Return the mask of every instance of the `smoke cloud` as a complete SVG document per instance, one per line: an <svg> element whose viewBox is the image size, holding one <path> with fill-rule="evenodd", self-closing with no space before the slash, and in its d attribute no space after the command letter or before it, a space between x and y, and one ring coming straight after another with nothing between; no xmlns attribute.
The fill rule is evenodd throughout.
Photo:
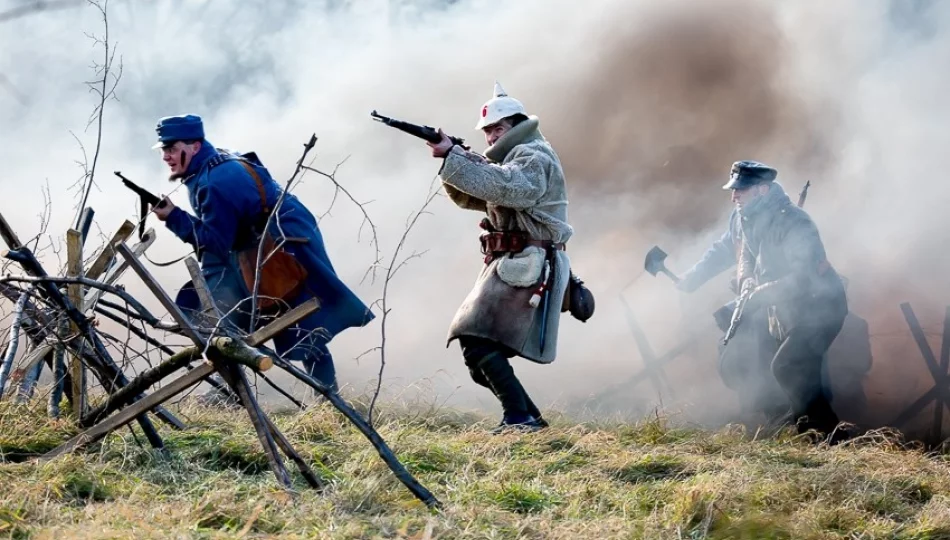
<svg viewBox="0 0 950 540"><path fill-rule="evenodd" d="M109 177L115 168L154 191L171 192L158 157L150 152L157 117L190 112L204 116L209 139L218 146L258 152L277 179L287 179L310 132L319 135L316 166L328 171L345 160L337 177L367 208L377 225L384 254L390 257L412 212L420 208L439 165L421 142L369 121L369 111L441 127L481 148L484 142L472 126L496 79L541 119L541 129L558 151L568 177L575 237L568 248L575 270L597 295L597 315L585 325L564 317L557 362L547 367L514 360L528 390L545 406L608 406L604 411L642 413L661 401L648 381L593 399L643 367L621 299L628 303L658 355L691 338L694 343L666 369L673 393L663 390L662 405L697 421L719 421L735 411L734 397L718 381L713 310L730 299L727 271L690 297L678 294L664 277L642 276L643 255L656 243L670 253L670 268L684 272L724 227L731 203L722 188L733 160L754 159L772 164L793 199L808 179L813 185L806 207L817 222L833 265L848 278L851 310L869 323L874 363L863 385L870 404L856 421L884 422L929 388L927 371L898 306L910 301L939 358L950 261L946 182L940 181L950 113L947 106L950 7L934 2L866 1L770 3L743 0L607 1L592 5L564 0L484 1L241 2L115 1L109 3L109 36L124 64L116 102L107 103L98 184L90 200L104 234L136 213L136 200ZM96 101L84 85L102 54L83 33L103 33L96 10L85 7L34 14L0 25L0 159L4 164L2 213L24 237L36 231L43 200L39 187L48 181L53 195L52 235L60 235L74 218L72 185L81 172L73 162L94 146L94 130L84 128ZM390 395L496 409L493 399L469 380L456 345L444 348L447 325L480 269L475 215L438 197L409 236L403 255L420 252L391 283L385 387ZM341 199L320 222L336 269L368 304L380 297L382 282L360 281L374 257L357 208ZM342 383L363 391L378 371L378 356L359 354L379 343L379 323L341 334L332 345ZM312 174L294 191L318 214L326 212L335 191L327 182ZM152 259L171 258L187 251L168 231L151 222L160 234ZM171 290L187 279L184 268L154 269ZM131 276L127 287L147 296ZM183 189L171 197L187 207Z"/></svg>

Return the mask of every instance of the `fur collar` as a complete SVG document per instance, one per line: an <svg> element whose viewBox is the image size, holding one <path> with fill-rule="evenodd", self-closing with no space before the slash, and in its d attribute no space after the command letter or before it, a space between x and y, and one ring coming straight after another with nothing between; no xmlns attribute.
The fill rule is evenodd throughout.
<svg viewBox="0 0 950 540"><path fill-rule="evenodd" d="M532 115L526 120L515 126L497 140L495 144L486 149L484 155L490 160L497 163L502 163L505 158L508 154L515 146L539 139L543 140L543 137L539 130L539 117Z"/></svg>

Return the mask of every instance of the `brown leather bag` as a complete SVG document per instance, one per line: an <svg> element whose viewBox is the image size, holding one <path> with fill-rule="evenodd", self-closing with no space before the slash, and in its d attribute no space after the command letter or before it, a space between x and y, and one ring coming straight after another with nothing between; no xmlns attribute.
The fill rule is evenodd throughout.
<svg viewBox="0 0 950 540"><path fill-rule="evenodd" d="M287 305L303 291L308 273L296 258L277 244L272 234L269 231L265 237L258 236L252 246L239 252L238 259L241 274L249 291L253 294L257 272L258 253L261 242L263 242L261 257L262 264L259 278L257 304L262 313L272 313ZM264 216L268 216L271 212L266 202L266 194L262 180L256 170L248 163L242 160L240 162L254 179L258 187Z"/></svg>

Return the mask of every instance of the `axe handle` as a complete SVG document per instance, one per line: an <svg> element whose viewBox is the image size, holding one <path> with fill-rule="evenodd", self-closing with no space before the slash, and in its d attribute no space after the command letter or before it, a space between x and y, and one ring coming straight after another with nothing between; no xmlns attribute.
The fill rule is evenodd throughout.
<svg viewBox="0 0 950 540"><path fill-rule="evenodd" d="M675 283L681 282L680 278L664 267L660 271L664 273L666 275Z"/></svg>

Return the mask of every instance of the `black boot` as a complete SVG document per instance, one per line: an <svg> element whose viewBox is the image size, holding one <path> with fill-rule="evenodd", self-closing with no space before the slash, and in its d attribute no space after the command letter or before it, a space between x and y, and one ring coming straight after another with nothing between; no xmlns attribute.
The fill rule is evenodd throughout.
<svg viewBox="0 0 950 540"><path fill-rule="evenodd" d="M833 433L838 425L839 420L836 414L831 407L824 395L820 394L810 402L802 413L798 414L796 420L799 433L804 433L810 430L815 430L824 437Z"/></svg>
<svg viewBox="0 0 950 540"><path fill-rule="evenodd" d="M535 431L546 426L546 421L543 425L533 413L540 414L528 397L523 387L514 372L508 359L499 353L492 353L482 358L477 366L488 382L494 393L501 403L504 413L502 420L494 432L498 432L513 428L520 430Z"/></svg>

